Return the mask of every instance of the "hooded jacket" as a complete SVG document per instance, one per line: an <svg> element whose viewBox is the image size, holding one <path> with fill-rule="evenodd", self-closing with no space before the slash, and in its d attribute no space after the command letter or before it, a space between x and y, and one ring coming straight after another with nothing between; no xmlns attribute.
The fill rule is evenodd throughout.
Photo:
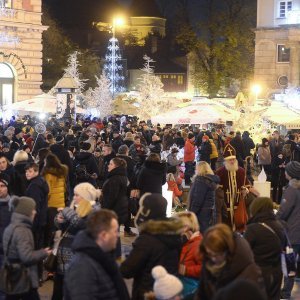
<svg viewBox="0 0 300 300"><path fill-rule="evenodd" d="M8 245L9 241L12 236L11 244L8 250L8 255L7 255L10 260L15 260L20 261L28 267L32 286L32 288L38 288L39 284L37 268L37 263L41 261L48 256L45 249L35 250L34 241L32 231L32 222L29 217L18 213L13 213L12 216L10 225L5 229L3 236L3 248L6 252Z"/></svg>
<svg viewBox="0 0 300 300"><path fill-rule="evenodd" d="M154 281L151 271L154 266L160 265L167 269L168 273L176 275L178 270L179 257L182 243L180 234L182 229L182 224L180 220L174 219L167 219L163 220L150 220L139 226L140 234L133 244L133 248L126 260L122 264L120 269L124 278L134 278L132 297L133 300L137 300L144 299L144 293L152 290Z"/></svg>
<svg viewBox="0 0 300 300"><path fill-rule="evenodd" d="M75 254L69 269L64 278L65 290L64 296L66 300L129 300L128 292L117 265L113 258L109 253L105 253L85 231L81 231L75 238L72 247Z"/></svg>
<svg viewBox="0 0 300 300"><path fill-rule="evenodd" d="M36 209L37 213L33 224L34 229L36 229L46 225L47 223L47 218L48 198L49 188L47 183L43 177L39 176L37 176L29 181L29 185L25 192L25 196L32 198L36 203Z"/></svg>
<svg viewBox="0 0 300 300"><path fill-rule="evenodd" d="M289 237L292 245L300 244L300 230L299 232L300 224L300 180L293 179L289 181L288 188L284 191L280 207L277 215L279 218L287 223Z"/></svg>
<svg viewBox="0 0 300 300"><path fill-rule="evenodd" d="M108 179L104 182L102 190L102 207L108 209L115 211L118 216L119 223L121 224L127 220L128 214L128 204L127 191L128 179L126 175L126 169L122 167L117 167L108 173Z"/></svg>
<svg viewBox="0 0 300 300"><path fill-rule="evenodd" d="M200 284L198 294L196 299L207 300L211 300L214 296L218 290L226 286L233 281L237 279L243 279L251 281L257 284L264 293L265 291L264 286L264 282L262 276L260 268L255 264L254 259L252 252L248 243L244 238L237 234L234 234L235 249L233 254L228 258L226 263L219 276L215 277L210 273L206 267L206 265L208 262L207 258L204 258L203 264Z"/></svg>
<svg viewBox="0 0 300 300"><path fill-rule="evenodd" d="M137 186L141 191L140 195L142 195L147 192L153 193L157 193L162 194L162 187L166 182L166 177L167 167L166 163L160 162L150 161L146 160L143 165L139 173L137 180Z"/></svg>

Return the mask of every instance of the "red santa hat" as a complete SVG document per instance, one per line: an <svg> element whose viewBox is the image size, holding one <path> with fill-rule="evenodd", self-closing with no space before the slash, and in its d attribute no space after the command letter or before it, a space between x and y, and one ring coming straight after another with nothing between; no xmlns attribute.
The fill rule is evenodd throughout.
<svg viewBox="0 0 300 300"><path fill-rule="evenodd" d="M235 159L236 157L236 151L232 145L228 143L225 147L224 150L223 154L224 160Z"/></svg>

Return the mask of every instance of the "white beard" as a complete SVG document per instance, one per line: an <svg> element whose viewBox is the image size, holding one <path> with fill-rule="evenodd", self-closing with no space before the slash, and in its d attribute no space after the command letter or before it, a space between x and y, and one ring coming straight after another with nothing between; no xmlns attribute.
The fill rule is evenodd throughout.
<svg viewBox="0 0 300 300"><path fill-rule="evenodd" d="M226 170L231 172L234 171L236 172L238 169L238 162L236 158L234 164L230 164L228 160L227 162L225 159L224 164L224 165L226 169Z"/></svg>

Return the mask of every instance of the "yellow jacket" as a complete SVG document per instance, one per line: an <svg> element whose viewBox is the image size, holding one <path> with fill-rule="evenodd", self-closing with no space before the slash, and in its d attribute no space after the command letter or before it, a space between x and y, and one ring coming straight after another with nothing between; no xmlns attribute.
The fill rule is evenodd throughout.
<svg viewBox="0 0 300 300"><path fill-rule="evenodd" d="M47 173L43 175L45 179L48 184L49 188L48 201L48 207L52 207L56 208L65 207L65 203L66 185L66 180L64 176L59 177L51 173Z"/></svg>
<svg viewBox="0 0 300 300"><path fill-rule="evenodd" d="M212 139L209 139L212 149L212 151L210 155L210 159L217 158L218 158L218 153L217 148L215 144Z"/></svg>

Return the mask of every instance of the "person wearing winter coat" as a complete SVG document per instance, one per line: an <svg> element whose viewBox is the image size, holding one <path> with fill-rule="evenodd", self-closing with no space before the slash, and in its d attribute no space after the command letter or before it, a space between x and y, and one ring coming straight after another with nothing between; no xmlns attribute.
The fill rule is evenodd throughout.
<svg viewBox="0 0 300 300"><path fill-rule="evenodd" d="M147 151L147 147L143 144L141 142L141 137L138 135L137 134L134 138L134 144L131 145L129 149L129 154L133 159L133 160L137 162L138 161L140 157L142 157L146 155L148 150Z"/></svg>
<svg viewBox="0 0 300 300"><path fill-rule="evenodd" d="M250 207L250 215L251 217L248 222L244 236L249 243L254 255L254 259L256 263L261 269L265 284L267 295L269 300L279 300L282 280L281 261L281 255L286 243L285 233L282 225L276 218L273 211L273 203L271 199L266 197L257 197L252 203Z"/></svg>
<svg viewBox="0 0 300 300"><path fill-rule="evenodd" d="M219 177L214 174L207 162L200 161L197 165L196 172L190 191L189 196L189 201L188 210L193 212L196 214L200 227L201 233L204 233L209 226L213 225L216 221L216 214L215 193L217 186L220 181Z"/></svg>
<svg viewBox="0 0 300 300"><path fill-rule="evenodd" d="M148 207L143 206L143 198L150 195L146 193L140 200L140 212L143 214L144 222L139 225L139 235L133 244L133 248L129 255L121 265L120 269L124 278L134 278L132 297L133 300L140 300L144 299L144 294L152 290L154 281L151 275L152 268L157 265L162 265L170 273L174 275L178 273L179 256L181 245L181 238L182 224L180 220L176 219L165 219L166 209L167 204L166 200L157 194L150 194L153 197L160 197L159 201L155 201L155 207L151 204L150 212ZM157 215L154 220L153 214ZM150 217L147 221L144 220Z"/></svg>
<svg viewBox="0 0 300 300"><path fill-rule="evenodd" d="M103 157L103 162L102 169L100 172L101 176L99 179L100 183L100 187L104 186L103 185L103 184L107 178L108 174L108 166L112 158L116 157L116 153L113 150L112 146L110 144L106 144L102 147Z"/></svg>
<svg viewBox="0 0 300 300"><path fill-rule="evenodd" d="M176 144L179 149L182 149L184 147L185 143L185 142L180 131L177 131L175 135L174 143Z"/></svg>
<svg viewBox="0 0 300 300"><path fill-rule="evenodd" d="M271 173L271 155L269 143L268 139L264 138L262 140L262 144L258 146L257 155L258 160L258 164L262 170L263 167L266 173L269 177L270 179Z"/></svg>
<svg viewBox="0 0 300 300"><path fill-rule="evenodd" d="M182 201L182 199L183 191L180 189L179 188L175 178L173 174L168 172L167 177L168 190L173 192L173 206L180 205L181 205ZM180 202L177 201L179 200Z"/></svg>
<svg viewBox="0 0 300 300"><path fill-rule="evenodd" d="M50 153L46 156L44 166L41 174L47 182L49 188L48 199L47 221L47 225L45 237L45 243L50 246L52 236L55 231L54 219L57 213L57 208L64 208L66 205L66 194L67 188L66 183L68 171L67 166L61 164L58 158L54 154Z"/></svg>
<svg viewBox="0 0 300 300"><path fill-rule="evenodd" d="M73 255L72 248L71 246L77 233L81 230L85 229L86 225L87 216L92 212L93 206L96 202L96 200L100 195L100 191L95 189L94 186L88 183L80 183L74 187L74 196L70 207L62 208L58 209L58 213L55 218L55 224L57 229L62 231L63 235L64 235L58 246L57 253L57 269L55 273L52 300L63 300L63 294L64 276L70 265Z"/></svg>
<svg viewBox="0 0 300 300"><path fill-rule="evenodd" d="M250 137L250 133L248 131L244 131L242 135L242 139L244 147L245 155L245 157L250 156L251 156L251 150L255 148L255 145L252 138Z"/></svg>
<svg viewBox="0 0 300 300"><path fill-rule="evenodd" d="M194 299L201 300L212 300L218 291L223 288L239 279L244 279L255 283L264 294L265 292L264 281L259 267L255 263L253 254L247 241L237 233L233 233L230 227L224 224L218 224L209 228L205 233L200 248L200 252L203 256L203 261L201 277L199 288Z"/></svg>
<svg viewBox="0 0 300 300"><path fill-rule="evenodd" d="M287 189L284 192L277 216L282 220L286 222L288 231L288 235L293 248L295 254L300 254L300 234L299 230L300 222L300 162L292 161L287 164L285 168L285 175L288 181L289 181ZM282 298L290 298L294 283L294 277L284 278L284 285L281 294ZM297 272L300 268L298 261Z"/></svg>
<svg viewBox="0 0 300 300"><path fill-rule="evenodd" d="M113 133L113 139L111 143L113 149L115 153L118 153L118 150L120 146L124 144L123 140L118 130L114 130Z"/></svg>
<svg viewBox="0 0 300 300"><path fill-rule="evenodd" d="M184 243L181 250L179 266L179 272L184 288L183 295L186 296L194 293L199 285L199 281L202 265L202 259L199 252L199 248L203 237L202 236L199 230L199 224L196 215L192 212L187 211L183 211L176 214L176 215L182 222L184 227L184 231L183 236Z"/></svg>
<svg viewBox="0 0 300 300"><path fill-rule="evenodd" d="M209 139L209 140L211 147L212 151L210 155L210 161L212 170L215 171L216 169L216 164L218 159L218 155L219 156L217 147L213 139Z"/></svg>
<svg viewBox="0 0 300 300"><path fill-rule="evenodd" d="M96 180L99 176L99 170L97 166L97 162L93 154L89 152L91 148L91 144L87 142L82 142L80 145L80 151L79 153L75 155L75 183L78 184L84 182L88 182L93 185L96 186Z"/></svg>
<svg viewBox="0 0 300 300"><path fill-rule="evenodd" d="M195 137L193 133L189 133L185 143L184 150L184 154L185 174L184 172L185 183L186 185L190 185L191 181L191 177L194 175L194 171L195 167L194 168L195 162Z"/></svg>
<svg viewBox="0 0 300 300"><path fill-rule="evenodd" d="M14 158L12 163L14 167L14 172L11 179L11 190L13 195L20 196L24 196L24 194L28 184L27 181L25 174L25 166L27 165L28 161L28 155L25 151L21 150L19 150L15 153Z"/></svg>
<svg viewBox="0 0 300 300"><path fill-rule="evenodd" d="M53 252L48 248L35 250L34 241L32 233L32 225L35 215L35 202L33 199L26 197L15 197L12 202L13 211L10 224L5 230L3 236L3 249L4 253L7 253L7 257L9 261L18 261L25 265L28 269L31 283L31 287L29 291L22 295L7 296L7 299L14 299L21 300L25 299L40 300L39 295L37 290L39 286L39 279L37 269L37 264ZM10 246L8 247L9 242Z"/></svg>
<svg viewBox="0 0 300 300"><path fill-rule="evenodd" d="M236 132L236 136L230 141L231 146L235 149L236 153L236 159L237 157L239 167L245 168L244 167L244 159L246 158L244 145L243 141L241 137L241 133L240 132Z"/></svg>
<svg viewBox="0 0 300 300"><path fill-rule="evenodd" d="M160 161L160 156L155 153L151 153L147 158L144 163L139 173L137 180L137 186L140 191L141 197L145 193L157 193L162 194L162 187L166 182L167 167L166 163Z"/></svg>
<svg viewBox="0 0 300 300"><path fill-rule="evenodd" d="M123 141L124 144L127 145L128 148L130 148L130 146L134 143L134 139L133 135L131 131L127 132L126 131L125 137Z"/></svg>
<svg viewBox="0 0 300 300"><path fill-rule="evenodd" d="M130 300L128 293L127 288L116 263L111 253L116 247L119 233L117 216L114 212L105 209L101 209L90 214L87 220L86 229L77 234L72 245L74 255L69 268L65 276L64 300L94 300L98 299L113 300Z"/></svg>
<svg viewBox="0 0 300 300"><path fill-rule="evenodd" d="M162 150L162 142L159 137L155 134L154 134L151 139L151 144L150 142L149 147L150 153L156 153L160 155L160 154Z"/></svg>
<svg viewBox="0 0 300 300"><path fill-rule="evenodd" d="M212 148L211 144L207 135L203 135L202 138L202 142L199 148L198 149L198 156L199 154L198 160L201 161L205 161L210 164L210 156L212 153Z"/></svg>
<svg viewBox="0 0 300 300"><path fill-rule="evenodd" d="M11 197L9 193L9 181L10 179L8 175L1 173L0 174L0 266L2 266L3 258L3 247L2 243L3 233L5 229L9 224L11 219L11 209L10 205ZM1 296L1 291L0 294L0 299L2 299Z"/></svg>
<svg viewBox="0 0 300 300"><path fill-rule="evenodd" d="M272 158L271 163L271 178L272 196L272 200L277 203L280 204L282 196L283 191L283 187L286 185L285 168L285 158L281 151L279 152L277 156Z"/></svg>
<svg viewBox="0 0 300 300"><path fill-rule="evenodd" d="M108 209L113 210L118 216L118 220L120 224L124 224L128 218L128 201L127 192L128 180L126 170L127 165L125 160L117 157L111 160L108 166L108 176L106 180L103 185L101 199L102 207ZM119 239L116 251L116 256L119 257L121 256L121 243Z"/></svg>

